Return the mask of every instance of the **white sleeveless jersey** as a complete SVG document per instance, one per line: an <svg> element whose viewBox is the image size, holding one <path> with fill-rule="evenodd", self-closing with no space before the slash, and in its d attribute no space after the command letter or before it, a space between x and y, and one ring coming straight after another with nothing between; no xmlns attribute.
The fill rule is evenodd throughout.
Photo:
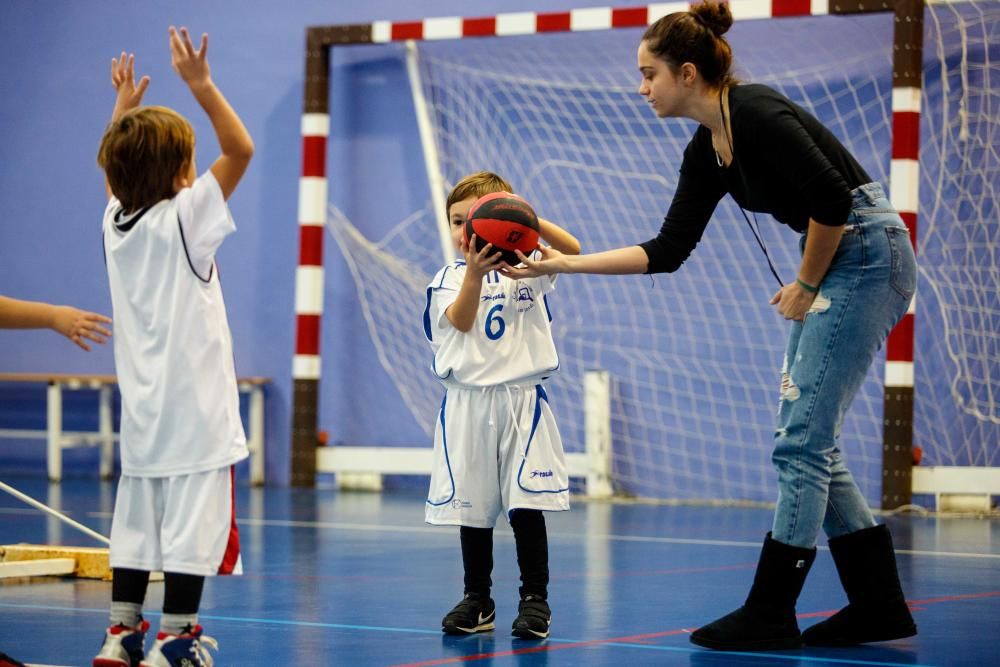
<svg viewBox="0 0 1000 667"><path fill-rule="evenodd" d="M122 400L120 436L123 475L142 477L171 476L226 467L248 456L241 419L231 338L215 260L216 251L235 226L219 186L211 172L206 172L189 188L142 211L125 216L119 201L112 196L104 213L103 240L113 309L115 362Z"/></svg>
<svg viewBox="0 0 1000 667"><path fill-rule="evenodd" d="M551 331L551 316L545 295L554 289L554 275L515 281L493 270L483 278L479 307L473 329L463 333L452 325L444 312L456 299L466 271L465 260L459 260L441 269L427 288L427 301L424 316L424 330L434 352L433 371L446 384L477 387L511 383L539 382L558 370L559 362Z"/></svg>

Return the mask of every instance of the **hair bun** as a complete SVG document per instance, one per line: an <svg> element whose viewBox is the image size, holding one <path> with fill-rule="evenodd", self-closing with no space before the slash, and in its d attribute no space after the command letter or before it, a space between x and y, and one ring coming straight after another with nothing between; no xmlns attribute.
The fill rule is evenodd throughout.
<svg viewBox="0 0 1000 667"><path fill-rule="evenodd" d="M717 37L724 35L731 27L733 23L733 17L730 9L728 3L709 0L692 7L689 12L696 20L702 24Z"/></svg>

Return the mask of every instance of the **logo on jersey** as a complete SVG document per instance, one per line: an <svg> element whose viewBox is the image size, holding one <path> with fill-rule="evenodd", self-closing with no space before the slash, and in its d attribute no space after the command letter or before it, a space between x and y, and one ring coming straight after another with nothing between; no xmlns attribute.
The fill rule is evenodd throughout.
<svg viewBox="0 0 1000 667"><path fill-rule="evenodd" d="M517 313L526 313L535 308L535 303L532 288L529 286L519 284L515 298Z"/></svg>
<svg viewBox="0 0 1000 667"><path fill-rule="evenodd" d="M530 474L530 478L548 478L553 477L553 472L550 470L543 471L537 470L533 470Z"/></svg>
<svg viewBox="0 0 1000 667"><path fill-rule="evenodd" d="M451 502L452 509L469 509L472 507L472 503L466 500L463 500L458 498L454 498Z"/></svg>

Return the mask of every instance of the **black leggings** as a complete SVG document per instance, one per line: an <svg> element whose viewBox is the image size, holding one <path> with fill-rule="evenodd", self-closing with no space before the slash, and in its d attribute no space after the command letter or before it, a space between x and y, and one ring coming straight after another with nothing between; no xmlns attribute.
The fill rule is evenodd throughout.
<svg viewBox="0 0 1000 667"><path fill-rule="evenodd" d="M519 589L521 597L532 594L543 598L547 598L547 586L549 581L547 535L543 512L536 510L522 509L512 511L510 521L515 537L516 549L522 584ZM460 532L465 579L465 592L488 597L491 589L491 575L493 567L493 528L475 528L462 526Z"/></svg>
<svg viewBox="0 0 1000 667"><path fill-rule="evenodd" d="M180 614L196 614L199 608L205 579L204 576L166 572L163 608L163 613ZM113 572L112 593L112 600L116 602L125 602L143 605L149 581L149 572L135 569L115 568Z"/></svg>

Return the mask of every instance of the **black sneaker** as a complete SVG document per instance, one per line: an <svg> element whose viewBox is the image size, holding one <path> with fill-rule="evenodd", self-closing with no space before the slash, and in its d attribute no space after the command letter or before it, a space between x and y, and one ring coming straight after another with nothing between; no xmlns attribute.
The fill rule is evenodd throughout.
<svg viewBox="0 0 1000 667"><path fill-rule="evenodd" d="M466 593L464 598L442 619L442 630L447 634L468 634L487 631L495 628L495 603L489 596L484 600L481 595L474 593Z"/></svg>
<svg viewBox="0 0 1000 667"><path fill-rule="evenodd" d="M512 635L524 639L548 638L551 619L551 612L546 600L537 595L527 594L521 600L518 607L518 615L512 625Z"/></svg>

